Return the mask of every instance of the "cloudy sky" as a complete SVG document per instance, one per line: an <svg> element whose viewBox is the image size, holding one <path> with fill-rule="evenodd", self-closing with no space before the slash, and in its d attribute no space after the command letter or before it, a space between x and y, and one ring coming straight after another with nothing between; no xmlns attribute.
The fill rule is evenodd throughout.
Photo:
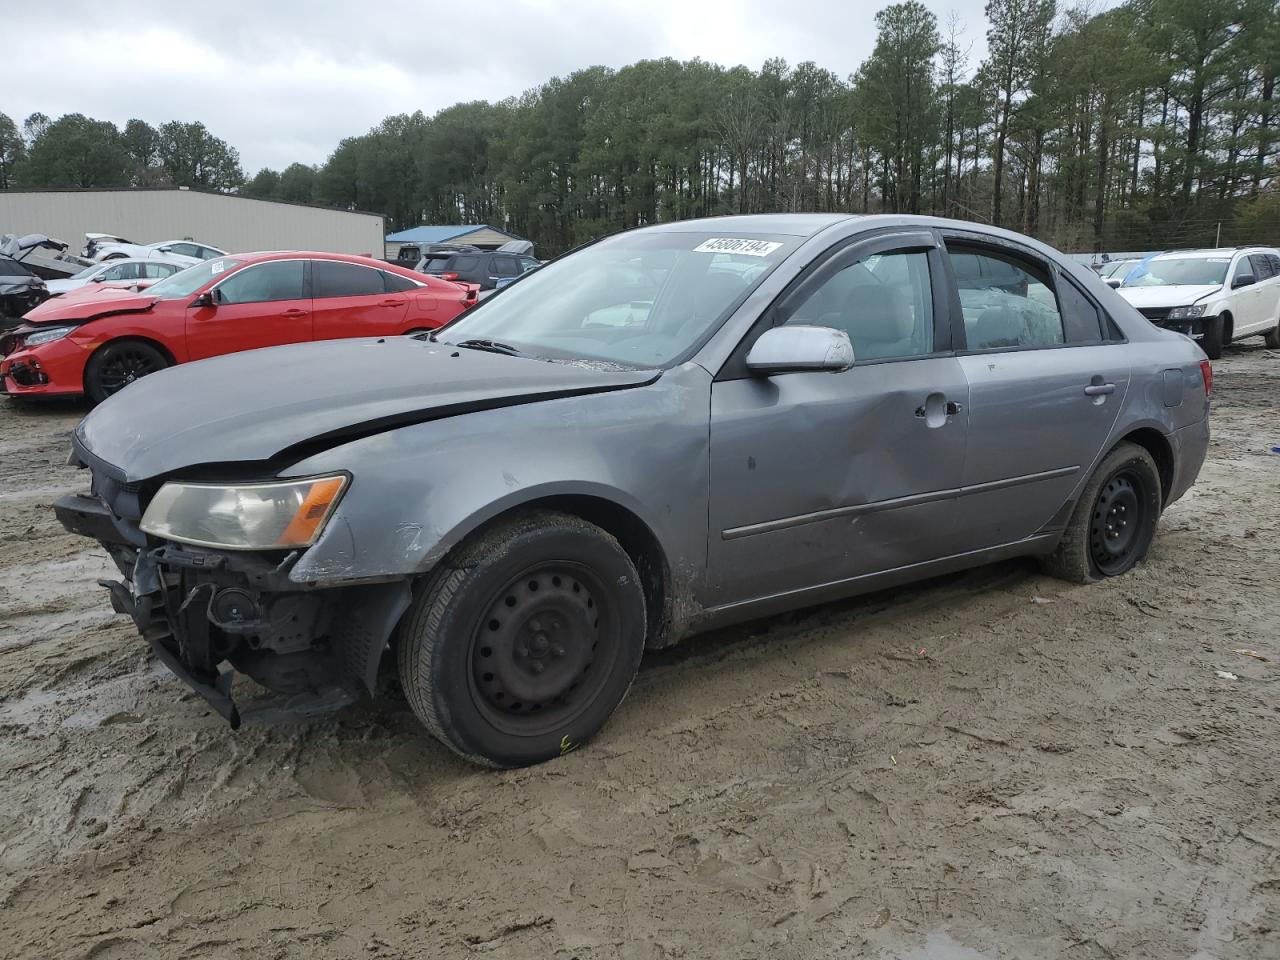
<svg viewBox="0 0 1280 960"><path fill-rule="evenodd" d="M4 81L0 109L18 122L36 110L53 117L73 111L122 124L134 116L156 125L169 119L199 120L239 150L245 171L323 161L342 137L362 133L387 115L420 109L429 114L458 101L515 96L547 79L594 63L617 67L640 59L668 56L758 67L772 55L797 63L810 59L844 77L853 72L875 43L874 12L887 3L855 0L635 0L499 0L490 4L390 2L367 0L232 0L214 5L133 0L111 4L85 0L24 0L7 8ZM925 0L944 29L953 11L966 28L975 66L985 50L984 0ZM459 10L455 23L427 12Z"/></svg>

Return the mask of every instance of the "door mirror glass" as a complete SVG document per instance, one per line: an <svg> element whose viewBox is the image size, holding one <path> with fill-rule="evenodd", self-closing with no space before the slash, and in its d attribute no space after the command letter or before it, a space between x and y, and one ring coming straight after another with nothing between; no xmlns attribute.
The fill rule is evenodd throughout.
<svg viewBox="0 0 1280 960"><path fill-rule="evenodd" d="M1113 276L1105 279L1106 285L1114 289L1120 288L1123 282L1121 278Z"/></svg>
<svg viewBox="0 0 1280 960"><path fill-rule="evenodd" d="M788 324L767 330L757 339L746 358L746 366L754 374L762 376L799 371L820 371L837 372L849 369L854 364L854 350L846 332L829 327L797 324Z"/></svg>
<svg viewBox="0 0 1280 960"><path fill-rule="evenodd" d="M1232 283L1232 288L1235 289L1254 284L1255 282L1255 277L1250 274L1242 274L1236 276Z"/></svg>
<svg viewBox="0 0 1280 960"><path fill-rule="evenodd" d="M104 282L107 278L104 274L100 274L91 278L90 277L91 282L96 283L100 283Z"/></svg>

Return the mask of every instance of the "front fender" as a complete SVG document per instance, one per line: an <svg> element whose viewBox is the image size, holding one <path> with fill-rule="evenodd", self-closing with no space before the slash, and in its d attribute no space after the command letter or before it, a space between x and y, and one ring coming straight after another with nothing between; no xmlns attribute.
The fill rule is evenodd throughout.
<svg viewBox="0 0 1280 960"><path fill-rule="evenodd" d="M282 473L286 476L314 475L337 470L350 471L353 481L318 542L302 556L290 575L296 582L336 585L349 581L413 576L429 570L469 534L497 515L547 497L582 496L607 501L631 512L652 531L670 567L692 591L705 570L706 550L710 376L693 364L670 371L649 385L618 391L489 410L396 429L347 443L300 461Z"/></svg>

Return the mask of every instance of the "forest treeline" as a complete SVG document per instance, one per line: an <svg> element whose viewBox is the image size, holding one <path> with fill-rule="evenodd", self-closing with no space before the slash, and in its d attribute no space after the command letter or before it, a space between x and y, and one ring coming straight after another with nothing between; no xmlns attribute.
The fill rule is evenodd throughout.
<svg viewBox="0 0 1280 960"><path fill-rule="evenodd" d="M545 256L608 232L662 220L757 211L886 211L947 215L1011 227L1072 250L1139 249L1195 244L1280 241L1276 77L1280 64L1280 0L1131 0L1108 9L1058 6L1053 0L989 0L981 26L938 17L917 0L905 0L874 14L875 49L854 74L844 78L817 64L769 60L759 70L669 59L643 61L615 70L591 66L502 102L464 102L435 113L390 116L367 133L342 140L324 163L243 174L236 151L198 123L115 125L74 114L53 120L36 113L20 126L0 113L0 187L182 185L386 213L392 230L421 223L488 223L535 240ZM987 56L975 63L970 36L985 31Z"/></svg>

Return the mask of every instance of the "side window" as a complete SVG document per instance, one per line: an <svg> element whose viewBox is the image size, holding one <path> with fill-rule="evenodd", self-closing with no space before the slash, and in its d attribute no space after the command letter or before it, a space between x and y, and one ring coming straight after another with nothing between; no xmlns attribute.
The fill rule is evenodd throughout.
<svg viewBox="0 0 1280 960"><path fill-rule="evenodd" d="M388 272L382 271L383 280L385 288L385 292L392 293L407 292L416 289L418 286L415 282L407 278Z"/></svg>
<svg viewBox="0 0 1280 960"><path fill-rule="evenodd" d="M1067 343L1099 343L1106 339L1105 329L1100 312L1091 300L1070 280L1060 275L1058 285Z"/></svg>
<svg viewBox="0 0 1280 960"><path fill-rule="evenodd" d="M233 304L295 300L303 298L304 277L304 261L289 261L275 261L251 266L234 273L217 287L217 302L224 304Z"/></svg>
<svg viewBox="0 0 1280 960"><path fill-rule="evenodd" d="M197 252L195 255L204 260L212 259L224 255L218 251L206 246L196 245Z"/></svg>
<svg viewBox="0 0 1280 960"><path fill-rule="evenodd" d="M521 273L514 256L506 255L498 255L494 257L494 274L499 277L515 277Z"/></svg>
<svg viewBox="0 0 1280 960"><path fill-rule="evenodd" d="M1250 256L1251 267L1258 282L1269 279L1274 275L1271 266L1267 256L1260 254Z"/></svg>
<svg viewBox="0 0 1280 960"><path fill-rule="evenodd" d="M198 248L194 245L189 243L177 243L162 249L168 252L174 253L179 255L198 258L200 256Z"/></svg>
<svg viewBox="0 0 1280 960"><path fill-rule="evenodd" d="M475 255L463 255L454 257L449 270L461 274L467 274L475 272L479 268L480 262L480 257Z"/></svg>
<svg viewBox="0 0 1280 960"><path fill-rule="evenodd" d="M856 361L896 359L927 355L933 351L933 324L932 293L927 253L902 251L873 255L841 269L805 298L787 317L786 323L824 326L846 331L853 346Z"/></svg>
<svg viewBox="0 0 1280 960"><path fill-rule="evenodd" d="M123 280L136 279L138 275L137 270L137 265L130 263L123 263L112 267L102 274L104 281L119 281Z"/></svg>
<svg viewBox="0 0 1280 960"><path fill-rule="evenodd" d="M1268 254L1267 259L1271 266L1273 276L1280 276L1280 255Z"/></svg>
<svg viewBox="0 0 1280 960"><path fill-rule="evenodd" d="M179 268L175 265L166 263L155 262L144 265L144 273L147 278L163 278L169 276L178 271Z"/></svg>
<svg viewBox="0 0 1280 960"><path fill-rule="evenodd" d="M1237 263L1232 276L1232 286L1236 286L1243 277L1254 278L1252 266L1247 256L1241 256Z"/></svg>
<svg viewBox="0 0 1280 960"><path fill-rule="evenodd" d="M315 260L313 264L313 286L315 298L354 297L381 294L386 291L380 271L358 264L339 261Z"/></svg>
<svg viewBox="0 0 1280 960"><path fill-rule="evenodd" d="M527 272L539 266L539 261L532 258L522 257L520 260L520 267L521 273Z"/></svg>
<svg viewBox="0 0 1280 960"><path fill-rule="evenodd" d="M971 272L972 265L965 264L956 270L968 350L984 350L1049 347L1066 343L1063 318L1047 271L1004 255L979 250L955 252L954 248L949 252L955 269L957 262L972 258L980 272L980 281L960 280L961 268Z"/></svg>

